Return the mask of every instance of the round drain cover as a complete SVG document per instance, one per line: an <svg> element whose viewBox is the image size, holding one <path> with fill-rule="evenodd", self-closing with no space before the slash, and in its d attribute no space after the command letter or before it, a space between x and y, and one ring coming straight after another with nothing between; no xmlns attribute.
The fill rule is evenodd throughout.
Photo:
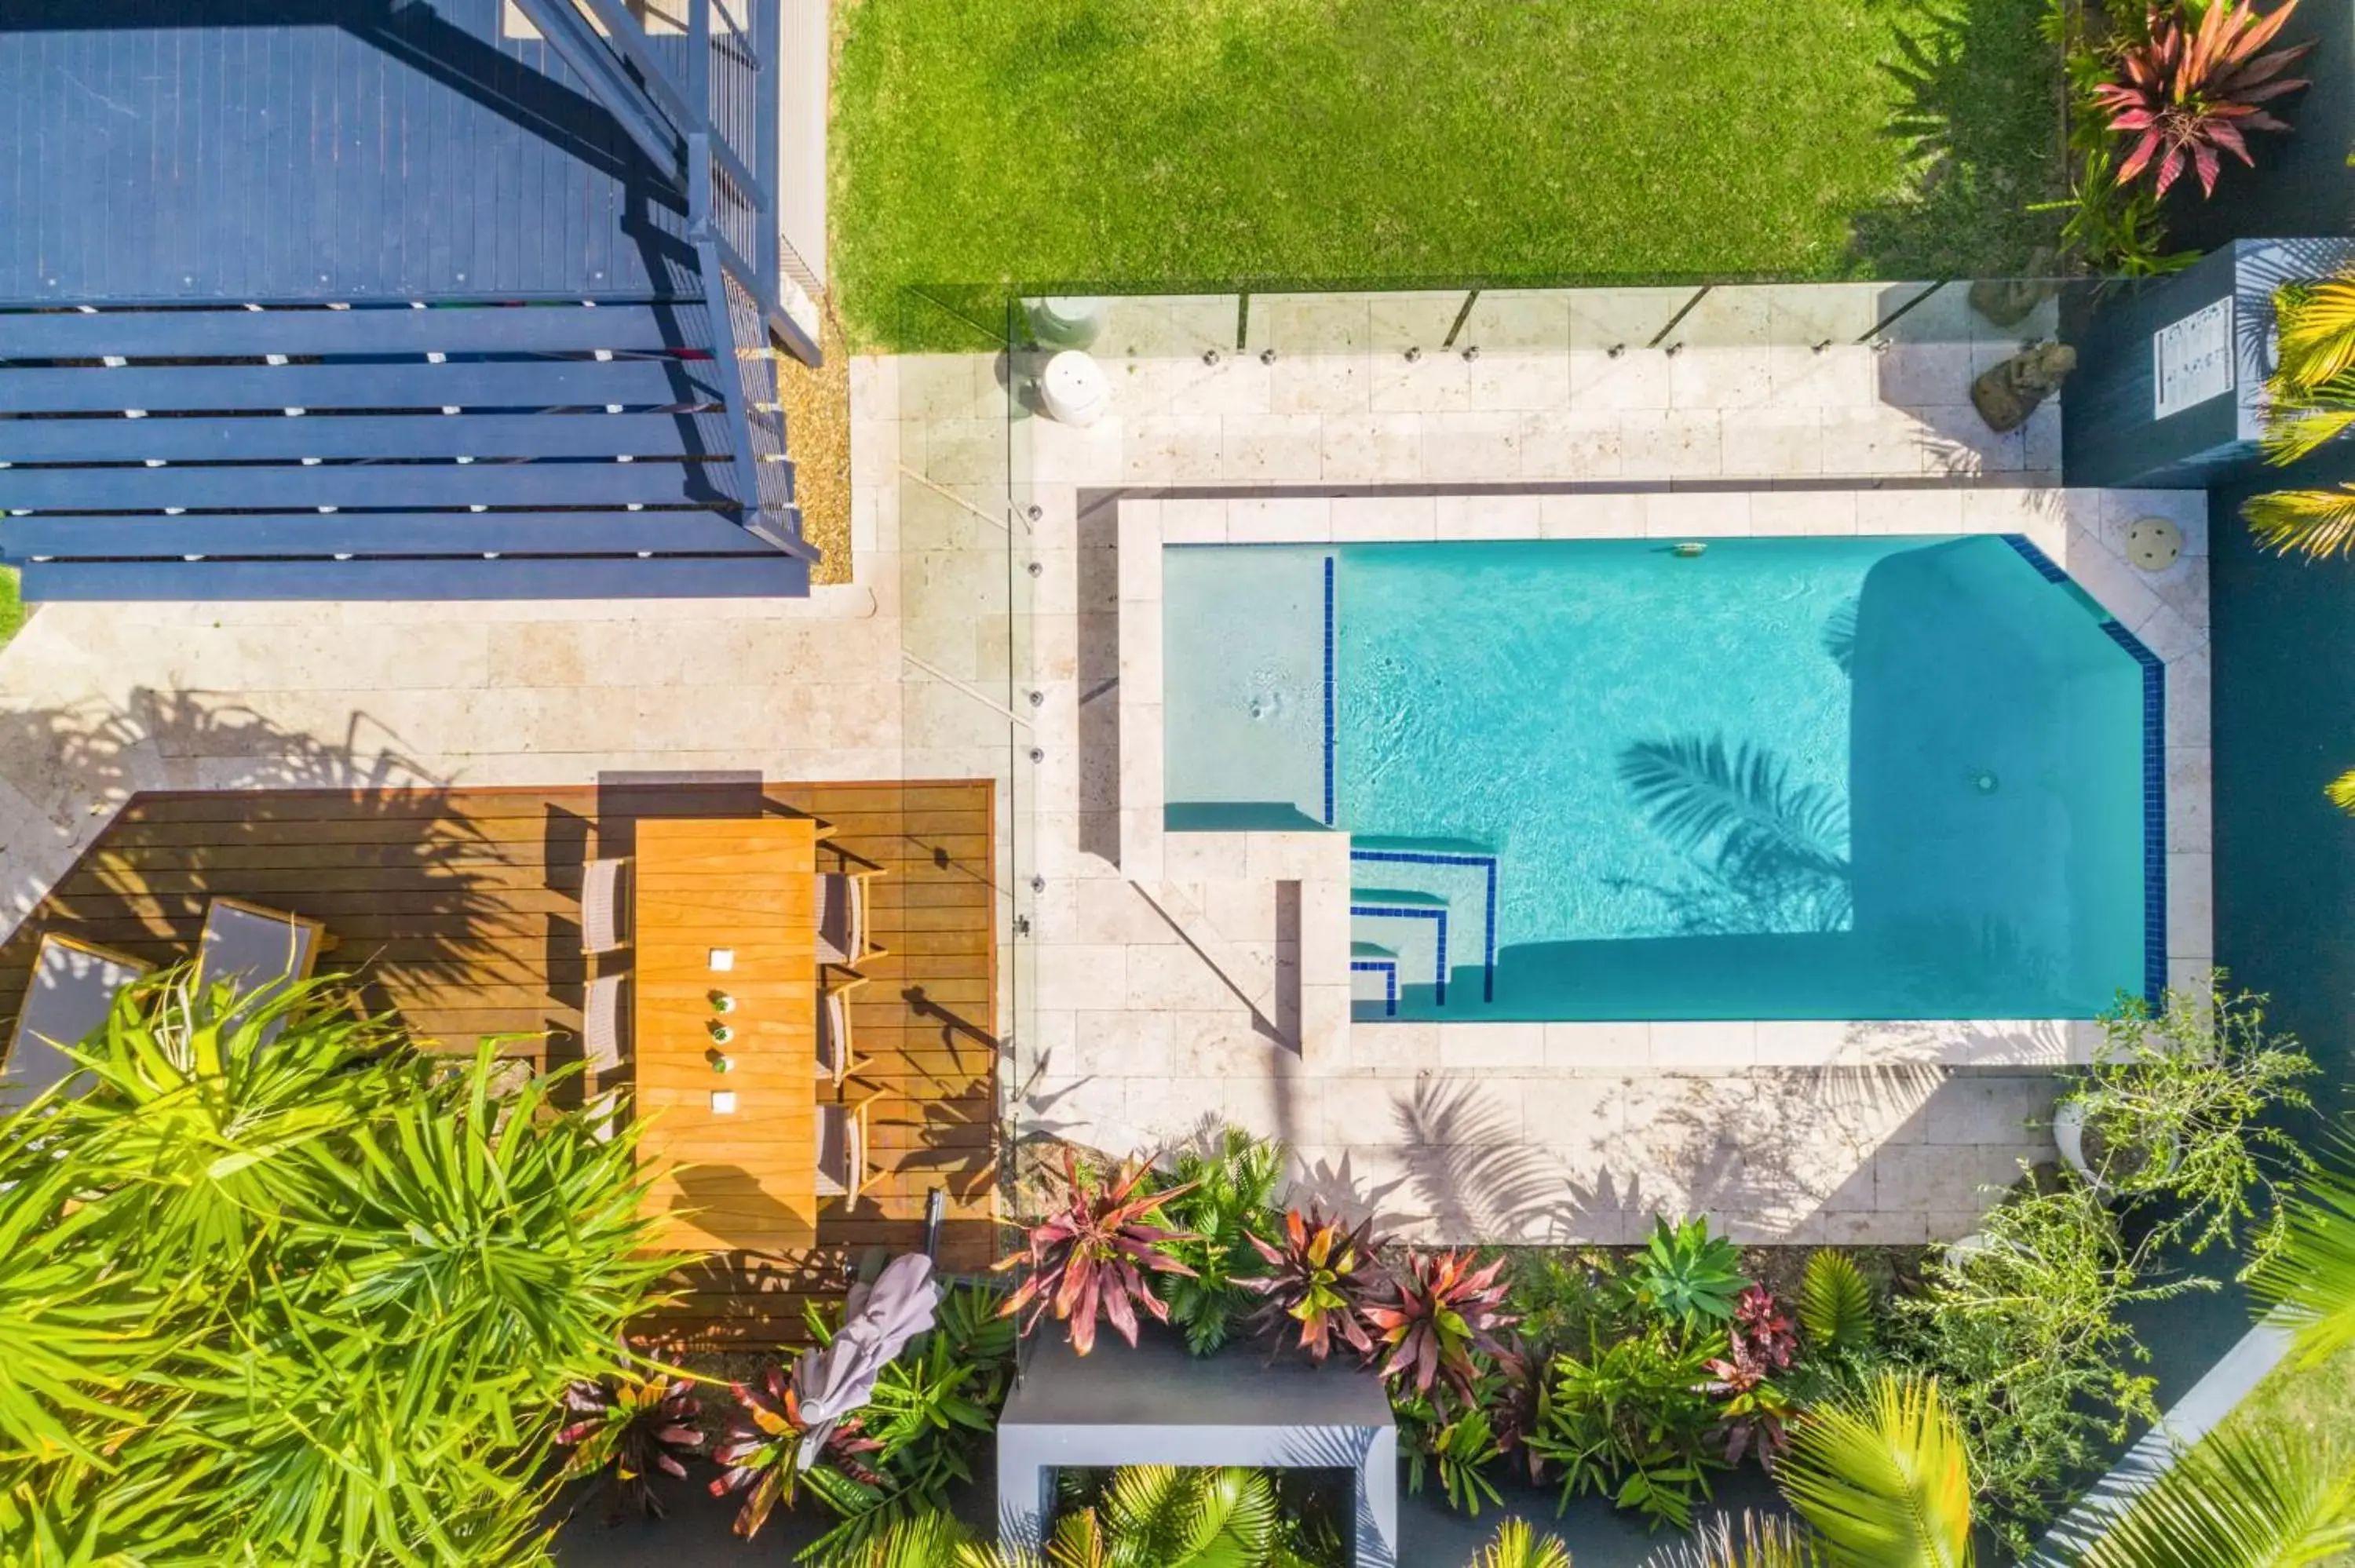
<svg viewBox="0 0 2355 1568"><path fill-rule="evenodd" d="M2160 572L2171 567L2180 556L2183 543L2180 529L2169 520L2155 516L2147 516L2135 521L2129 527L2126 540L2127 558L2137 567L2147 572Z"/></svg>

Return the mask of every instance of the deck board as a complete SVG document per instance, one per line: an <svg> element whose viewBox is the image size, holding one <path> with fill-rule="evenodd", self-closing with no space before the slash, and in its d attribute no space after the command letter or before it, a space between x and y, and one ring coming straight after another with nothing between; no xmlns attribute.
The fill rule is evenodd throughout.
<svg viewBox="0 0 2355 1568"><path fill-rule="evenodd" d="M916 1247L927 1190L940 1184L950 1193L942 1264L960 1272L984 1266L992 1251L996 1087L993 800L986 781L702 787L666 784L482 790L210 792L136 796L0 950L0 1020L14 1020L41 931L56 928L162 965L190 952L210 896L238 896L322 919L341 941L325 966L354 968L371 1003L396 1012L421 1036L458 1047L497 1035L506 1053L559 1063L578 1060L581 991L591 969L579 952L579 889L585 859L631 852L636 821L651 816L812 815L822 820L820 869L842 853L886 869L870 885L869 923L887 953L864 967L871 982L851 993L858 1050L875 1064L861 1080L879 1091L872 1133L879 1173L855 1209L833 1202L820 1210L817 1245L799 1255L722 1255L683 1277L687 1297L645 1327L683 1346L799 1342L805 1300L838 1296L861 1249Z"/></svg>

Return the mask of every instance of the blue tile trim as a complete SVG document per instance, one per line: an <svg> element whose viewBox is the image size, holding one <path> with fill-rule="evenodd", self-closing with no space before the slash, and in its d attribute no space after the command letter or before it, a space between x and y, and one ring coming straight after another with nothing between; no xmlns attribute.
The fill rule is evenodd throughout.
<svg viewBox="0 0 2355 1568"><path fill-rule="evenodd" d="M1327 555L1323 565L1323 822L1331 827L1335 819L1336 673L1335 669L1335 558Z"/></svg>
<svg viewBox="0 0 2355 1568"><path fill-rule="evenodd" d="M2059 584L2067 580L2065 572L2031 541L2023 535L2003 535L2002 538L2049 582Z"/></svg>
<svg viewBox="0 0 2355 1568"><path fill-rule="evenodd" d="M1444 908L1352 904L1349 910L1352 916L1433 918L1437 923L1434 991L1435 1005L1444 1008L1448 970L1447 953L1447 912Z"/></svg>
<svg viewBox="0 0 2355 1568"><path fill-rule="evenodd" d="M1380 863L1482 867L1485 871L1486 891L1485 895L1484 1001L1494 1002L1498 863L1496 855L1351 849L1350 859Z"/></svg>
<svg viewBox="0 0 2355 1568"><path fill-rule="evenodd" d="M1380 972L1385 978L1384 1015L1393 1018L1397 1013L1398 992L1398 965L1395 959L1353 959L1349 967L1353 972Z"/></svg>
<svg viewBox="0 0 2355 1568"><path fill-rule="evenodd" d="M2147 999L2156 1007L2168 982L2167 961L2165 700L2165 662L2122 624L2112 619L2102 623L2102 630L2140 664L2143 675L2145 849L2145 980Z"/></svg>

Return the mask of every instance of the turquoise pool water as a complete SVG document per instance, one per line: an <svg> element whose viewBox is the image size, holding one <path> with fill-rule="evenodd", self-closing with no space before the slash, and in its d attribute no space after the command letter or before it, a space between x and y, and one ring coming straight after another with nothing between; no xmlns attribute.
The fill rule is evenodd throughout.
<svg viewBox="0 0 2355 1568"><path fill-rule="evenodd" d="M2000 538L1718 540L1691 560L1652 540L1168 548L1165 553L1167 797L1172 831L1327 825L1354 834L1353 929L1362 1017L1497 1019L2008 1018L2090 1016L2147 983L2145 670L2089 599Z"/></svg>

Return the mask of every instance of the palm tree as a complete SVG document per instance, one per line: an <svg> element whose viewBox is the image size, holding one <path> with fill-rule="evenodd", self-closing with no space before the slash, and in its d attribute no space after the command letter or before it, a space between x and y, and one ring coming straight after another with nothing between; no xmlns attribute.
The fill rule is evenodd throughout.
<svg viewBox="0 0 2355 1568"><path fill-rule="evenodd" d="M1885 1375L1859 1396L1829 1401L1810 1410L1792 1431L1790 1446L1776 1467L1779 1484L1794 1508L1821 1539L1823 1556L1835 1568L1966 1568L1973 1562L1971 1484L1963 1433L1941 1403L1935 1381Z"/></svg>
<svg viewBox="0 0 2355 1568"><path fill-rule="evenodd" d="M2309 1368L2355 1345L2355 1174L2343 1166L2314 1175L2287 1206L2288 1235L2282 1251L2257 1272L2251 1283L2261 1298L2284 1309L2297 1330L2297 1363Z"/></svg>
<svg viewBox="0 0 2355 1568"><path fill-rule="evenodd" d="M1337 1561L1337 1546L1284 1516L1273 1478L1265 1472L1232 1467L1212 1469L1135 1465L1115 1470L1093 1499L1067 1510L1059 1520L1043 1555L1010 1546L967 1546L955 1560L960 1568L1325 1568Z"/></svg>
<svg viewBox="0 0 2355 1568"><path fill-rule="evenodd" d="M2286 289L2277 302L2280 363L2268 383L2264 450L2268 461L2281 466L2295 462L2355 427L2355 273ZM2317 560L2339 556L2355 546L2355 485L2342 484L2334 489L2292 489L2254 496L2243 504L2243 515L2262 546Z"/></svg>
<svg viewBox="0 0 2355 1568"><path fill-rule="evenodd" d="M2298 1445L2275 1433L2227 1425L2181 1456L2075 1559L2077 1568L2306 1568L2355 1549L2355 1450L2335 1437Z"/></svg>

